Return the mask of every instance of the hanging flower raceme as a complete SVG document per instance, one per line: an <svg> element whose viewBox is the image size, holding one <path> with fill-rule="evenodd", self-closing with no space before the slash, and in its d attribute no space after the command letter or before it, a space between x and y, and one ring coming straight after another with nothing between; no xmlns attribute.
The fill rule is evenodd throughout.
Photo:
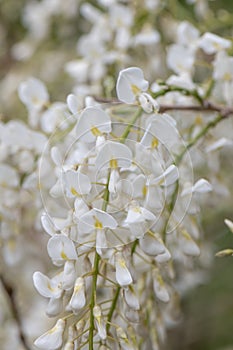
<svg viewBox="0 0 233 350"><path fill-rule="evenodd" d="M142 70L136 67L132 67L120 71L116 87L118 98L122 101L135 106L114 106L108 109L103 109L99 106L86 107L81 113L78 98L70 94L67 100L69 110L74 113L77 120L75 128L68 132L50 152L55 169L57 182L49 193L58 200L48 208L55 211L54 215L43 214L41 220L43 228L50 236L47 246L48 253L54 265L59 266L59 273L51 278L38 272L34 274L34 283L37 291L48 300L47 315L61 317L66 311L67 327L61 322L37 340L36 345L42 349L46 346L51 349L63 346L64 350L77 349L88 344L102 348L110 349L116 339L116 349L137 350L140 342L147 339L146 347L150 348L152 343L158 348L160 342L164 341L167 326L165 321L172 319L176 306L174 301L176 297L176 265L183 271L191 269L193 257L198 257L201 252L197 225L191 225L193 212L197 213L199 208L195 202L185 208L187 200L213 190L208 180L202 179L193 184L186 172L186 161L183 157L186 145L177 129L179 124L171 115L157 113L157 103L147 91L150 84L144 79ZM156 334L142 328L142 334L137 331L142 321L156 328ZM192 53L193 60L195 49L190 49L187 37L183 41L180 33L180 45ZM183 76L170 79L182 85L191 82L191 74L186 82ZM185 25L183 29L187 27L197 46L199 33ZM178 181L178 209L172 213ZM118 122L118 118L124 117L128 112L126 125ZM170 217L176 227L168 234ZM150 312L156 302L156 314ZM178 222L180 216L184 219L181 226ZM220 147L225 142L220 142L216 147ZM68 208L64 208L64 201ZM184 218L186 211L188 216Z"/></svg>

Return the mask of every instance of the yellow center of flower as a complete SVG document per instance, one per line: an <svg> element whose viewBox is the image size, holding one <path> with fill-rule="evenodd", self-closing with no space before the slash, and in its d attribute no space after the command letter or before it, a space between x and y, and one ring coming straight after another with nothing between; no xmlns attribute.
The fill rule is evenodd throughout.
<svg viewBox="0 0 233 350"><path fill-rule="evenodd" d="M75 196L80 196L80 195L73 186L72 188L71 186L71 190L70 188L71 193Z"/></svg>
<svg viewBox="0 0 233 350"><path fill-rule="evenodd" d="M181 232L184 238L190 241L192 240L191 236L189 234L186 230L182 230Z"/></svg>
<svg viewBox="0 0 233 350"><path fill-rule="evenodd" d="M95 217L94 216L95 221L94 225L96 229L103 229L103 226L101 222Z"/></svg>
<svg viewBox="0 0 233 350"><path fill-rule="evenodd" d="M142 189L142 193L144 197L146 196L147 192L147 187L145 184Z"/></svg>
<svg viewBox="0 0 233 350"><path fill-rule="evenodd" d="M118 163L116 159L115 160L114 158L110 160L110 168L115 169L118 167Z"/></svg>
<svg viewBox="0 0 233 350"><path fill-rule="evenodd" d="M134 95L138 95L140 92L141 91L136 85L132 84L131 87L131 89Z"/></svg>
<svg viewBox="0 0 233 350"><path fill-rule="evenodd" d="M78 293L80 290L82 286L81 284L76 284L74 288L74 293Z"/></svg>
<svg viewBox="0 0 233 350"><path fill-rule="evenodd" d="M137 213L140 213L141 215L141 211L140 207L133 207L132 210Z"/></svg>
<svg viewBox="0 0 233 350"><path fill-rule="evenodd" d="M157 148L157 147L159 143L158 139L154 137L151 142L151 148Z"/></svg>
<svg viewBox="0 0 233 350"><path fill-rule="evenodd" d="M91 129L92 134L97 137L97 136L101 136L101 132L100 131L97 127L93 126Z"/></svg>
<svg viewBox="0 0 233 350"><path fill-rule="evenodd" d="M122 259L119 260L119 265L123 268L125 269L126 268L126 264L124 260Z"/></svg>
<svg viewBox="0 0 233 350"><path fill-rule="evenodd" d="M48 289L53 292L54 290L54 288L52 288L50 283L48 281L47 285Z"/></svg>
<svg viewBox="0 0 233 350"><path fill-rule="evenodd" d="M220 50L221 50L221 45L217 42L213 42L213 46L217 51Z"/></svg>
<svg viewBox="0 0 233 350"><path fill-rule="evenodd" d="M64 251L65 250L62 250L60 256L61 254L61 258L64 260L68 260L68 258Z"/></svg>

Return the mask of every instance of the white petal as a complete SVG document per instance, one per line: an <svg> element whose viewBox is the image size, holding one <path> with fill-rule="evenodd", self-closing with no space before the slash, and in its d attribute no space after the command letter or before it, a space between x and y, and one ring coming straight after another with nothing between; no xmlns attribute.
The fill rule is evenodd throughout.
<svg viewBox="0 0 233 350"><path fill-rule="evenodd" d="M212 187L210 183L206 180L205 179L201 179L199 180L194 184L192 192L200 193L204 193L212 191Z"/></svg>
<svg viewBox="0 0 233 350"><path fill-rule="evenodd" d="M121 327L117 327L116 331L117 333L117 339L119 339L120 345L123 350L132 350L136 349L129 343L129 340L126 334L122 328Z"/></svg>
<svg viewBox="0 0 233 350"><path fill-rule="evenodd" d="M33 78L29 78L27 81L20 83L18 91L19 97L24 104L29 108L33 107L34 108L40 108L45 104L48 102L49 98L48 92L45 86L41 81L37 79L32 77Z"/></svg>
<svg viewBox="0 0 233 350"><path fill-rule="evenodd" d="M96 159L96 165L99 169L112 168L122 167L127 168L131 166L132 160L132 153L130 149L125 145L118 142L108 141L107 141L101 149Z"/></svg>
<svg viewBox="0 0 233 350"><path fill-rule="evenodd" d="M145 235L140 239L139 243L142 250L147 254L153 256L155 256L159 254L163 254L165 252L165 248L164 245L156 236L151 233L145 233Z"/></svg>
<svg viewBox="0 0 233 350"><path fill-rule="evenodd" d="M58 148L54 146L53 148L52 146L51 153L51 157L55 165L60 166L58 167L62 167L63 161L61 154Z"/></svg>
<svg viewBox="0 0 233 350"><path fill-rule="evenodd" d="M98 330L98 334L101 339L105 340L107 337L106 329L106 325L104 323L102 315L101 309L98 305L95 305L94 309L93 307L93 314L95 318L96 324Z"/></svg>
<svg viewBox="0 0 233 350"><path fill-rule="evenodd" d="M156 218L154 214L152 212L145 208L141 207L141 209L144 220L152 221L156 220Z"/></svg>
<svg viewBox="0 0 233 350"><path fill-rule="evenodd" d="M224 220L225 223L228 227L233 234L233 222L231 220L227 219Z"/></svg>
<svg viewBox="0 0 233 350"><path fill-rule="evenodd" d="M60 348L62 344L63 340L63 334L65 327L65 321L61 319L59 319L53 328L49 330L49 331L42 335L38 338L36 340L34 343L39 349L46 350L56 350Z"/></svg>
<svg viewBox="0 0 233 350"><path fill-rule="evenodd" d="M163 280L161 276L158 272L156 272L153 277L153 286L156 297L163 302L167 303L170 299L169 293L168 292L166 288Z"/></svg>
<svg viewBox="0 0 233 350"><path fill-rule="evenodd" d="M74 290L69 303L74 313L78 313L79 310L83 308L86 304L85 287L84 280L82 277L78 277L76 280L74 287Z"/></svg>
<svg viewBox="0 0 233 350"><path fill-rule="evenodd" d="M79 219L81 216L89 211L89 209L87 205L83 199L81 198L76 198L74 204L75 211L75 215L76 219Z"/></svg>
<svg viewBox="0 0 233 350"><path fill-rule="evenodd" d="M101 210L95 209L93 209L81 216L78 225L78 230L82 233L89 233L94 230L96 229L109 228L114 229L116 228L118 224L116 220L109 214Z"/></svg>
<svg viewBox="0 0 233 350"><path fill-rule="evenodd" d="M87 107L82 113L78 121L76 128L76 132L78 140L80 140L84 142L90 143L96 140L97 136L99 136L103 133L110 133L111 131L111 120L108 114L104 111L97 107Z"/></svg>
<svg viewBox="0 0 233 350"><path fill-rule="evenodd" d="M82 107L76 95L72 94L69 94L67 97L67 104L69 109L73 114L77 114L78 112L81 108Z"/></svg>
<svg viewBox="0 0 233 350"><path fill-rule="evenodd" d="M164 245L165 251L165 252L161 254L158 254L155 258L156 262L159 263L164 263L170 260L171 259L171 255L167 248Z"/></svg>
<svg viewBox="0 0 233 350"><path fill-rule="evenodd" d="M43 296L47 298L60 298L62 291L63 290L59 289L57 283L50 279L45 275L40 272L35 272L33 275L33 279L34 285L38 292Z"/></svg>
<svg viewBox="0 0 233 350"><path fill-rule="evenodd" d="M199 43L199 47L203 49L203 51L207 53L208 54L213 54L221 50L230 48L231 46L231 41L223 38L217 35L212 33L207 32L200 38Z"/></svg>
<svg viewBox="0 0 233 350"><path fill-rule="evenodd" d="M119 173L117 170L118 169L111 169L111 172L109 182L108 188L110 193L116 193L116 188L117 182L118 182L120 178Z"/></svg>
<svg viewBox="0 0 233 350"><path fill-rule="evenodd" d="M188 232L184 231L181 231L180 241L180 245L182 250L186 255L193 256L195 257L200 255L200 250L198 246L191 237Z"/></svg>
<svg viewBox="0 0 233 350"><path fill-rule="evenodd" d="M219 139L210 145L211 146L206 147L206 152L208 153L213 151L218 150L225 146L231 146L233 145L233 141L232 141L229 139L223 137Z"/></svg>
<svg viewBox="0 0 233 350"><path fill-rule="evenodd" d="M103 255L103 250L101 250L107 248L107 243L106 236L104 230L96 230L96 249L97 253L101 256Z"/></svg>
<svg viewBox="0 0 233 350"><path fill-rule="evenodd" d="M61 264L65 263L65 261L70 260L77 260L77 253L73 242L66 236L62 234L54 234L56 235L52 236L48 242L47 248L49 256L50 256L54 263Z"/></svg>
<svg viewBox="0 0 233 350"><path fill-rule="evenodd" d="M69 342L66 343L63 350L74 350L75 348L74 343L69 341Z"/></svg>
<svg viewBox="0 0 233 350"><path fill-rule="evenodd" d="M144 78L143 71L139 68L135 67L131 67L120 71L118 78L116 88L118 99L126 103L131 103L135 102L137 93L139 94L142 91L146 91L148 88L148 83Z"/></svg>
<svg viewBox="0 0 233 350"><path fill-rule="evenodd" d="M66 195L69 197L74 197L82 195L87 194L90 192L91 188L91 184L88 176L78 171L70 170L69 170L65 172L64 171L63 175L66 191Z"/></svg>
<svg viewBox="0 0 233 350"><path fill-rule="evenodd" d="M151 121L147 128L145 133L141 140L142 145L148 148L152 148L154 140L158 140L167 149L174 154L179 150L183 143L179 136L178 130L177 130L174 121L173 123L173 118L165 114L161 115L162 114L156 114L149 120Z"/></svg>
<svg viewBox="0 0 233 350"><path fill-rule="evenodd" d="M41 223L43 227L43 228L50 236L54 236L52 235L56 234L56 229L50 218L48 214L44 213L43 215L42 213L41 219Z"/></svg>
<svg viewBox="0 0 233 350"><path fill-rule="evenodd" d="M64 266L62 282L62 288L65 290L69 290L73 287L76 275L75 264L76 263L72 260L73 261L66 261Z"/></svg>
<svg viewBox="0 0 233 350"><path fill-rule="evenodd" d="M48 317L53 317L57 316L62 312L63 308L63 302L62 298L51 298L46 308L46 313Z"/></svg>
<svg viewBox="0 0 233 350"><path fill-rule="evenodd" d="M169 186L175 183L179 177L178 169L175 165L171 165L164 171L165 172L154 180L150 182L152 183L150 184L157 184L162 185Z"/></svg>
<svg viewBox="0 0 233 350"><path fill-rule="evenodd" d="M120 252L117 252L115 257L116 261L115 263L116 269L116 279L120 286L122 286L122 287L130 285L133 281L131 274L126 265L126 261L125 260Z"/></svg>
<svg viewBox="0 0 233 350"><path fill-rule="evenodd" d="M129 287L124 289L123 291L125 300L128 306L134 310L139 310L140 308L139 300L135 293L135 292L132 287L133 286L129 286Z"/></svg>

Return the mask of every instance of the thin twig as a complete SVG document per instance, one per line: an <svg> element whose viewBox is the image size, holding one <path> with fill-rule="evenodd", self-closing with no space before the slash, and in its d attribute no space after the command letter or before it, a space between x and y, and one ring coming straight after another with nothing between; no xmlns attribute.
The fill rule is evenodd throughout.
<svg viewBox="0 0 233 350"><path fill-rule="evenodd" d="M161 113L163 113L167 111L187 111L212 112L217 112L221 114L222 118L226 118L230 115L233 114L233 107L231 107L220 105L215 104L205 99L204 99L202 104L198 105L193 104L187 105L182 105L176 104L172 105L168 104L160 104L159 111ZM122 102L115 98L110 99L97 97L94 97L97 102L110 103L115 103L122 104Z"/></svg>
<svg viewBox="0 0 233 350"><path fill-rule="evenodd" d="M231 107L226 107L221 105L217 105L212 103L208 101L205 101L203 105L171 105L161 104L159 110L160 114L170 110L173 111L190 111L211 112L217 112L221 114L222 118L225 118L232 114L233 114L233 108Z"/></svg>
<svg viewBox="0 0 233 350"><path fill-rule="evenodd" d="M19 338L20 338L22 344L26 350L30 350L29 346L27 344L26 338L24 333L23 330L22 324L19 311L18 308L18 306L15 299L15 291L13 287L8 283L2 274L1 273L0 278L1 282L6 294L7 294L8 299L11 310L12 315L14 318L18 327L19 334Z"/></svg>

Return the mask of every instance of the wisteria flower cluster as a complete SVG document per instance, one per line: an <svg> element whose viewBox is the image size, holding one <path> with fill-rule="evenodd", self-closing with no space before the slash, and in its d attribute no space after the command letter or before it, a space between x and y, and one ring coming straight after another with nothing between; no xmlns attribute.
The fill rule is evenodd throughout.
<svg viewBox="0 0 233 350"><path fill-rule="evenodd" d="M1 286L0 297L0 347L4 350L12 349L70 350L87 349L159 350L168 349L167 332L182 321L180 302L186 291L206 280L206 271L214 256L212 244L205 237L201 224L205 206L218 204L219 198L229 198L231 185L222 172L222 155L233 149L232 131L233 97L232 40L229 35L222 36L208 24L213 15L210 2L203 0L185 1L181 11L187 11L187 19L180 21L174 17L170 2L149 0L142 3L116 0L80 1L43 0L39 1L26 1L21 11L21 19L25 34L23 40L14 43L7 52L16 64L28 65L26 72L8 74L0 82L2 93L0 98L5 106L17 85L18 96L28 114L21 117L21 109L15 111L16 118L8 117L4 108L0 125L0 219ZM30 63L38 56L38 63L41 50L45 50L40 74L28 74ZM53 85L68 96L54 101ZM215 253L220 257L233 255L231 247ZM5 48L6 31L3 24L0 30L0 40ZM56 54L46 49L53 40L58 43ZM232 231L232 220L225 219L226 226ZM198 20L195 25L189 21L190 14Z"/></svg>
<svg viewBox="0 0 233 350"><path fill-rule="evenodd" d="M164 342L167 324L177 322L177 289L174 284L175 263L185 270L185 264L192 264L192 258L200 255L198 227L194 225L190 226L191 215L198 210L197 198L203 193L211 191L212 187L206 179L200 179L193 185L192 172L189 156L185 161L185 166L180 166L186 147L178 131L175 120L169 114L158 113L159 105L147 91L148 85L140 68L132 67L120 72L116 87L119 100L134 104L128 107L124 105L92 105L71 116L73 123L71 130L57 146L52 146L55 135L51 135L45 155L41 158L41 169L48 160L48 151L56 168L57 180L50 190L51 195L61 207L54 212L45 200L46 211L41 217L43 228L51 236L46 247L52 261L59 269L57 274L49 277L37 271L33 276L34 284L39 293L48 300L47 315L60 317L55 326L36 340L35 345L41 349L58 349L63 345L64 349L74 349L84 347L95 348L99 346L110 348L136 349L141 342L145 349L156 348ZM179 191L179 205L176 209L174 194ZM76 97L69 95L68 106L74 104ZM148 316L148 311L153 305L156 311ZM189 207L192 195L196 203ZM125 107L129 119L124 121ZM174 209L169 208L172 201ZM58 210L63 215L57 216Z"/></svg>

